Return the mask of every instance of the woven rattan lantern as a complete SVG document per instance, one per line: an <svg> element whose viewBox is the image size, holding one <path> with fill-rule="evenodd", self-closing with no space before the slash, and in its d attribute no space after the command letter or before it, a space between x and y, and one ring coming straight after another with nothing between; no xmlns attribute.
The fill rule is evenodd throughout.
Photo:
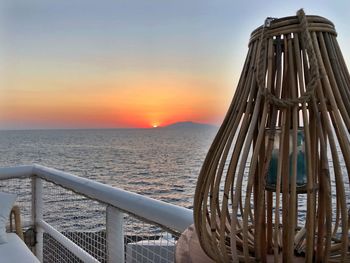
<svg viewBox="0 0 350 263"><path fill-rule="evenodd" d="M264 25L252 32L247 57L231 105L208 153L200 173L195 194L194 207L195 228L202 248L208 256L216 262L294 262L301 259L302 262L350 262L349 243L349 203L350 147L349 142L350 118L350 77L336 39L336 32L333 24L327 19L317 16L307 16L299 9L297 16L278 19L267 19Z"/></svg>

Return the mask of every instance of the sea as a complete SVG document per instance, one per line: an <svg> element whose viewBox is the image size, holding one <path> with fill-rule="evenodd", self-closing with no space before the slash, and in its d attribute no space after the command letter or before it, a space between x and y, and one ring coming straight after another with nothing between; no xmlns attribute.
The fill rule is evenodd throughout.
<svg viewBox="0 0 350 263"><path fill-rule="evenodd" d="M31 164L39 164L93 180L159 200L191 209L198 176L203 162L217 131L218 127L205 126L191 127L156 128L152 129L123 129L31 130L0 131L0 167L4 167ZM83 224L92 230L100 228L100 224L95 220L81 218L81 213L78 206L90 207L83 202L78 200L72 202L73 195L65 195L57 192L49 203L56 204L47 211L47 220L52 223L62 216L62 210L65 214L59 225L65 229L81 229ZM305 224L306 206L306 195L299 195L298 210L298 224ZM346 203L350 208L350 192L347 173L343 160L341 167L343 174L347 199ZM331 173L333 213L335 218L335 176ZM73 225L70 217L80 218L81 225ZM102 210L91 207L88 213L100 214ZM14 184L12 189L16 190L18 186ZM30 210L24 212L29 216ZM331 172L333 167L330 159ZM29 195L30 184L27 190Z"/></svg>
<svg viewBox="0 0 350 263"><path fill-rule="evenodd" d="M200 127L158 128L148 129L97 129L55 130L28 130L0 131L0 167L4 167L31 164L39 164L91 179L106 184L184 207L191 208L198 175L202 164L212 141L218 129L217 127L204 126Z"/></svg>

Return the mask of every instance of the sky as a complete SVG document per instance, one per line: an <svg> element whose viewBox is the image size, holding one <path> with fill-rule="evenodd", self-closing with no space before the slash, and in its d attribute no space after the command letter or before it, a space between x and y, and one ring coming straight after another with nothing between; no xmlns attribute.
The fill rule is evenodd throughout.
<svg viewBox="0 0 350 263"><path fill-rule="evenodd" d="M234 93L247 52L250 33L264 22L266 17L281 17L294 15L298 9L303 8L307 14L321 15L329 19L335 24L338 34L338 40L348 66L350 62L350 14L350 1L256 1L247 1L135 0L62 0L58 1L42 0L0 0L0 129L75 128L114 128L162 126L179 121L192 121L219 125L223 119Z"/></svg>

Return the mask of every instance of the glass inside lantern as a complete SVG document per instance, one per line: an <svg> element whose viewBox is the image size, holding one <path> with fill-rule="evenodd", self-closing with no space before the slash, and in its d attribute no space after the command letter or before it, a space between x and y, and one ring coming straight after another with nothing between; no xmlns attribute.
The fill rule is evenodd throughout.
<svg viewBox="0 0 350 263"><path fill-rule="evenodd" d="M305 192L307 182L306 165L305 146L304 131L300 128L297 133L297 173L296 184L297 192ZM272 154L266 179L266 189L272 191L276 191L277 176L277 172L279 153L279 147L281 131L280 129L276 129L275 132ZM292 135L290 132L289 153L289 178L291 178L292 172L292 151L293 147L292 142ZM266 139L268 138L269 132L268 130L267 134Z"/></svg>

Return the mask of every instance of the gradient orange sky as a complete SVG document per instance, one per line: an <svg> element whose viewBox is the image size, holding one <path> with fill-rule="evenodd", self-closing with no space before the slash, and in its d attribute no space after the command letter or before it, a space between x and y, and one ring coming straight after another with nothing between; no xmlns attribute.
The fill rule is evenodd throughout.
<svg viewBox="0 0 350 263"><path fill-rule="evenodd" d="M9 0L1 3L0 34L2 41L0 45L0 75L0 129L55 128L105 128L162 126L179 121L193 121L220 125L232 98L247 51L247 45L251 31L263 23L266 16L280 17L294 14L300 7L304 7L307 14L317 14L327 17L335 23L339 36L338 40L346 60L350 58L348 44L350 40L348 12L350 5L347 1L328 2L324 1L295 1L291 3L256 1L222 1L216 4L200 1L106 1L102 4L98 1L41 1ZM253 2L257 10L250 10Z"/></svg>

